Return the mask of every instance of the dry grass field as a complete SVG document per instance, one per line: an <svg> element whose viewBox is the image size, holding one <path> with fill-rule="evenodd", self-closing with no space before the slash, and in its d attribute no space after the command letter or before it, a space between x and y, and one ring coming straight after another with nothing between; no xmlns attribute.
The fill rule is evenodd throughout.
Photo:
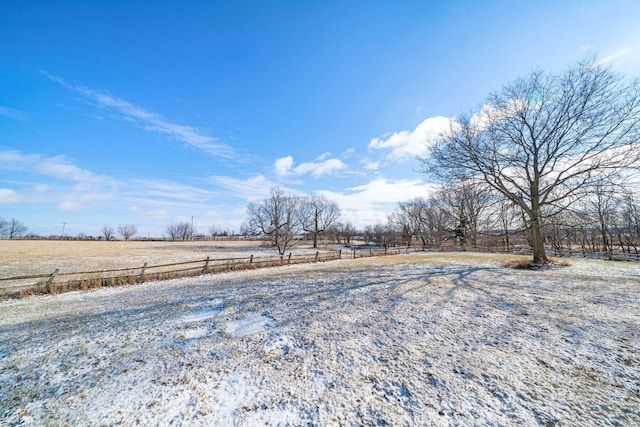
<svg viewBox="0 0 640 427"><path fill-rule="evenodd" d="M266 242L260 241L91 241L37 240L0 240L0 277L9 277L21 275L52 273L56 268L65 273L142 266L145 262L151 265L204 259L209 255L213 260L231 257L247 257L253 254L257 256L273 256L277 254ZM308 246L297 246L293 249L294 253L308 250Z"/></svg>

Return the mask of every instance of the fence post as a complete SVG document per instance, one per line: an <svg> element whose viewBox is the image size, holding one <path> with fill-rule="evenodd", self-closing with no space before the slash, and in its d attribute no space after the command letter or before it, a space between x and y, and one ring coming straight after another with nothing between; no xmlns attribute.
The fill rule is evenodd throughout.
<svg viewBox="0 0 640 427"><path fill-rule="evenodd" d="M353 259L357 258L356 257L356 249L353 249Z"/></svg>
<svg viewBox="0 0 640 427"><path fill-rule="evenodd" d="M202 271L203 274L206 274L208 270L210 258L210 256L207 256L206 261L205 259L205 264Z"/></svg>
<svg viewBox="0 0 640 427"><path fill-rule="evenodd" d="M47 293L51 293L52 285L56 275L57 275L59 271L60 270L56 268L54 272L50 275L46 283L47 291Z"/></svg>
<svg viewBox="0 0 640 427"><path fill-rule="evenodd" d="M315 257L315 262L318 262L319 258L319 251L317 251Z"/></svg>
<svg viewBox="0 0 640 427"><path fill-rule="evenodd" d="M341 259L342 248L341 250L340 248L339 253L338 259Z"/></svg>
<svg viewBox="0 0 640 427"><path fill-rule="evenodd" d="M291 263L292 252L290 252L288 256L288 264L292 264Z"/></svg>
<svg viewBox="0 0 640 427"><path fill-rule="evenodd" d="M145 262L141 269L140 280L140 281L144 281L145 279L145 270L147 266L147 263Z"/></svg>
<svg viewBox="0 0 640 427"><path fill-rule="evenodd" d="M249 268L251 269L253 266L253 259L254 255L253 254L250 256L249 263Z"/></svg>

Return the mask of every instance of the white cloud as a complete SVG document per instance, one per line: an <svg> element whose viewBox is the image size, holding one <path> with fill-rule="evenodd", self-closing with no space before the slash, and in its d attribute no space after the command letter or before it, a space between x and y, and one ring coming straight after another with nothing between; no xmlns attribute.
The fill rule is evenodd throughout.
<svg viewBox="0 0 640 427"><path fill-rule="evenodd" d="M21 199L21 198L16 191L6 188L0 188L0 205L5 204L16 203L22 200Z"/></svg>
<svg viewBox="0 0 640 427"><path fill-rule="evenodd" d="M364 159L359 162L364 166L365 170L374 171L374 172L379 170L381 166L381 162L375 161L368 159Z"/></svg>
<svg viewBox="0 0 640 427"><path fill-rule="evenodd" d="M59 232L59 222L76 219L70 214L80 211L88 218L78 231L95 235L104 224L136 223L141 234L160 236L168 223L193 216L200 232L205 232L211 224L220 228L238 231L241 223L246 219L245 209L248 202L263 199L268 196L270 189L279 184L259 175L244 180L227 176L214 176L199 184L192 185L175 181L133 178L119 179L94 173L77 165L63 156L49 157L37 154L26 154L16 151L0 151L0 179L10 177L0 183L0 205L13 208L22 205L22 210L33 214L19 216L35 232L45 234ZM393 180L379 178L340 192L314 191L313 194L324 195L338 203L343 211L343 219L359 227L385 221L388 214L397 207L397 202L428 194L430 186L419 180ZM280 186L287 193L306 196L302 191ZM310 163L317 166L333 159ZM37 209L27 207L38 205Z"/></svg>
<svg viewBox="0 0 640 427"><path fill-rule="evenodd" d="M70 211L70 212L82 210L83 206L84 205L76 201L72 201L66 200L68 201L63 201L57 204L57 209L61 211Z"/></svg>
<svg viewBox="0 0 640 427"><path fill-rule="evenodd" d="M337 159L329 159L319 162L311 162L303 163L293 169L294 173L297 175L303 175L309 173L316 178L326 174L331 174L338 171L346 168L346 166L341 160Z"/></svg>
<svg viewBox="0 0 640 427"><path fill-rule="evenodd" d="M395 160L405 160L417 157L425 152L428 146L436 140L441 134L449 129L453 119L441 116L428 118L422 122L412 131L405 130L378 138L372 139L369 145L369 149L380 149L391 150L389 157Z"/></svg>
<svg viewBox="0 0 640 427"><path fill-rule="evenodd" d="M14 174L28 174L30 178L21 180L15 188L4 191L3 203L51 203L55 205L57 210L79 210L93 205L95 202L113 197L115 191L121 188L123 183L109 177L98 175L77 166L63 156L47 157L35 154L26 155L18 151L5 151L0 153L0 170ZM46 180L46 182L32 182L33 176L39 177L35 180Z"/></svg>
<svg viewBox="0 0 640 427"><path fill-rule="evenodd" d="M385 178L378 178L365 184L347 189L343 192L319 191L317 193L337 202L341 208L343 221L348 221L358 227L369 225L379 222L385 223L389 214L396 208L399 202L422 196L428 196L435 186L417 179L413 180L402 180L392 181Z"/></svg>
<svg viewBox="0 0 640 427"><path fill-rule="evenodd" d="M32 203L57 201L63 209L68 210L73 206L79 207L86 203L107 198L125 184L108 176L96 174L88 170L78 167L64 156L47 157L36 154L24 154L18 151L5 151L0 153L0 170L16 173L27 173L33 175L38 175L46 177L47 183L37 182L27 188L29 183L26 179L23 183L22 200ZM64 187L64 191L59 190Z"/></svg>
<svg viewBox="0 0 640 427"><path fill-rule="evenodd" d="M351 147L350 147L341 154L341 157L346 160L347 159L352 156L355 152L356 151L355 148Z"/></svg>
<svg viewBox="0 0 640 427"><path fill-rule="evenodd" d="M59 233L59 226L62 221L73 222L78 231L95 235L104 224L136 223L142 235L161 236L167 224L194 216L194 223L203 225L198 231L205 232L210 225L237 231L245 218L244 210L248 201L265 198L276 184L260 175L244 180L227 177L213 177L207 181L192 185L176 181L135 178L119 179L98 174L78 166L63 156L49 157L37 154L25 154L18 151L0 151L0 205L8 216L12 216L6 208L21 210L20 219L28 225L33 232L45 235ZM82 215L87 219L81 224L77 219ZM297 193L284 187L285 192ZM216 213L215 218L210 215L214 209Z"/></svg>
<svg viewBox="0 0 640 427"><path fill-rule="evenodd" d="M227 158L233 158L233 151L228 145L218 140L193 127L170 122L161 115L150 111L104 92L88 88L81 85L73 85L58 77L44 72L42 73L51 80L58 83L66 88L74 91L101 108L112 110L120 114L119 118L130 121L142 128L149 131L162 134L212 155Z"/></svg>
<svg viewBox="0 0 640 427"><path fill-rule="evenodd" d="M2 106L0 106L0 116L2 116L17 120L24 121L28 121L28 117L26 114L14 109L8 107Z"/></svg>
<svg viewBox="0 0 640 427"><path fill-rule="evenodd" d="M294 161L292 156L288 156L275 160L274 167L276 173L281 176L289 175L302 176L300 175L310 174L314 177L317 178L323 175L329 175L346 168L346 164L339 159L331 158L327 158L330 153L325 153L318 158L318 161L301 163L301 164L293 168Z"/></svg>
<svg viewBox="0 0 640 427"><path fill-rule="evenodd" d="M22 172L26 171L47 176L56 180L60 180L73 181L86 184L94 183L113 188L117 187L118 183L109 177L97 175L92 172L81 168L75 165L64 156L45 157L37 154L24 154L19 151L14 150L0 152L0 168L6 171L15 171ZM42 184L42 188L46 188L46 184Z"/></svg>
<svg viewBox="0 0 640 427"><path fill-rule="evenodd" d="M287 175L290 171L293 165L293 157L291 156L285 156L287 157L280 158L275 161L274 166L275 172L279 175Z"/></svg>

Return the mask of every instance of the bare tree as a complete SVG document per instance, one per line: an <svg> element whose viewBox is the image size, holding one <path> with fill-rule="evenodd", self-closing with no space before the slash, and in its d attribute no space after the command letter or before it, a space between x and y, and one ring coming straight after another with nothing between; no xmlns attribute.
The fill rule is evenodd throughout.
<svg viewBox="0 0 640 427"><path fill-rule="evenodd" d="M345 243L350 244L352 239L356 236L357 232L356 228L349 222L348 222L341 224L339 228L340 234L342 237Z"/></svg>
<svg viewBox="0 0 640 427"><path fill-rule="evenodd" d="M347 244L351 243L352 238L357 234L355 227L349 222L345 223L337 222L328 228L326 232L335 242L339 244L343 243Z"/></svg>
<svg viewBox="0 0 640 427"><path fill-rule="evenodd" d="M165 231L171 240L188 240L193 237L196 233L190 222L183 221L185 222L181 222L167 225Z"/></svg>
<svg viewBox="0 0 640 427"><path fill-rule="evenodd" d="M507 199L502 198L497 200L493 205L492 225L495 229L499 230L501 237L504 250L508 252L511 250L511 236L523 231L522 228L522 222L518 220L520 219L518 208L514 203Z"/></svg>
<svg viewBox="0 0 640 427"><path fill-rule="evenodd" d="M617 208L621 203L621 193L619 184L610 182L600 182L594 186L592 191L583 200L588 216L592 218L593 223L595 223L600 235L602 252L606 253L611 258L613 250L613 227L616 221L617 212Z"/></svg>
<svg viewBox="0 0 640 427"><path fill-rule="evenodd" d="M211 225L208 230L208 233L211 238L218 236L222 234L220 230L214 225Z"/></svg>
<svg viewBox="0 0 640 427"><path fill-rule="evenodd" d="M104 236L105 240L110 240L115 237L115 233L114 228L108 225L104 225L101 230L101 234Z"/></svg>
<svg viewBox="0 0 640 427"><path fill-rule="evenodd" d="M573 211L565 210L552 217L548 218L543 228L543 235L546 241L550 243L554 250L559 255L563 255L566 249L570 249L573 228L574 228L577 217Z"/></svg>
<svg viewBox="0 0 640 427"><path fill-rule="evenodd" d="M180 232L179 228L180 228L178 224L170 224L166 226L165 232L168 237L172 240L174 241L180 238Z"/></svg>
<svg viewBox="0 0 640 427"><path fill-rule="evenodd" d="M402 234L403 241L404 239L409 246L414 240L419 240L423 247L431 244L435 236L431 229L430 220L434 218L429 211L432 206L433 198L426 199L421 197L399 203L398 207L389 217L389 224Z"/></svg>
<svg viewBox="0 0 640 427"><path fill-rule="evenodd" d="M395 229L400 235L402 240L406 246L410 246L415 236L415 229L411 221L411 218L406 215L402 209L396 209L390 214L388 218L388 222L391 228Z"/></svg>
<svg viewBox="0 0 640 427"><path fill-rule="evenodd" d="M5 237L11 239L21 237L28 231L28 227L18 220L14 218L7 220L0 218L0 237Z"/></svg>
<svg viewBox="0 0 640 427"><path fill-rule="evenodd" d="M9 222L3 218L1 216L0 218L0 238L8 236Z"/></svg>
<svg viewBox="0 0 640 427"><path fill-rule="evenodd" d="M137 234L138 231L136 226L132 224L126 224L118 226L118 234L119 234L126 240L128 240L132 237Z"/></svg>
<svg viewBox="0 0 640 427"><path fill-rule="evenodd" d="M627 194L623 199L620 209L619 218L618 222L615 227L618 240L623 252L625 251L625 246L627 252L631 254L631 249L633 248L635 254L639 254L638 246L640 243L640 201L631 194Z"/></svg>
<svg viewBox="0 0 640 427"><path fill-rule="evenodd" d="M393 224L390 220L386 224L382 223L377 223L374 225L368 225L364 227L362 233L366 244L373 243L377 246L381 246L386 248L391 244L395 242L395 238L397 234Z"/></svg>
<svg viewBox="0 0 640 427"><path fill-rule="evenodd" d="M290 195L286 195L278 186L271 189L269 197L260 202L253 202L248 205L247 210L248 218L246 224L246 230L269 236L280 255L284 255L287 249L295 243L295 238L302 230L298 211L300 203L299 198Z"/></svg>
<svg viewBox="0 0 640 427"><path fill-rule="evenodd" d="M337 221L340 215L340 209L336 202L329 200L322 196L318 196L301 200L299 211L301 225L304 231L311 234L313 238L313 248L317 248L318 236L323 233L332 225Z"/></svg>
<svg viewBox="0 0 640 427"><path fill-rule="evenodd" d="M532 264L537 265L548 263L541 228L546 215L552 215L565 207L594 183L606 176L638 164L640 156L640 84L639 80L627 81L607 68L586 60L557 75L537 71L504 87L501 91L490 96L481 111L472 116L462 116L423 159L424 170L446 179L477 178L516 204L527 217L533 254Z"/></svg>
<svg viewBox="0 0 640 427"><path fill-rule="evenodd" d="M452 223L453 227L451 231L458 240L461 247L466 247L469 242L473 246L477 245L477 237L482 215L487 208L491 199L491 195L487 189L481 185L466 180L462 180L452 185L444 187L434 196L440 201L441 207Z"/></svg>

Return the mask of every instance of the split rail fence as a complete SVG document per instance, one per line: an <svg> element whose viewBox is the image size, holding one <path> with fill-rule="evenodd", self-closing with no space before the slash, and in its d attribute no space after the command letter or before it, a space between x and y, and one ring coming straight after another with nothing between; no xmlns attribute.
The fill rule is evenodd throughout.
<svg viewBox="0 0 640 427"><path fill-rule="evenodd" d="M0 278L0 298L7 297L19 297L34 294L59 293L76 290L85 290L93 288L115 286L201 275L296 264L322 262L347 258L356 258L374 256L394 255L410 250L406 249L355 249L343 252L342 250L310 254L288 255L276 257L242 257L218 259L209 257L203 259L156 265L149 265L145 262L143 266L103 270L75 272L62 272L58 269L51 273Z"/></svg>

